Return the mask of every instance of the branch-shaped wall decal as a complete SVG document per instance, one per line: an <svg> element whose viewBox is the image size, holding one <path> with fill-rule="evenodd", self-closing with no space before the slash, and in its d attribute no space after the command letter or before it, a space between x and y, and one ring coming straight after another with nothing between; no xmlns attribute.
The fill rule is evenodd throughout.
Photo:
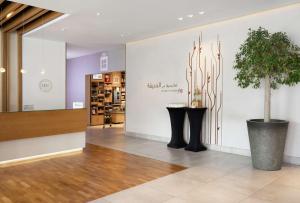
<svg viewBox="0 0 300 203"><path fill-rule="evenodd" d="M188 107L207 107L208 109L206 116L204 120L203 131L203 141L208 144L216 144L218 145L222 144L222 125L223 103L223 57L221 53L221 43L218 36L216 43L210 43L210 49L211 53L205 53L205 50L203 46L202 33L201 33L198 39L198 43L193 42L193 48L191 52L189 52L189 64L186 70L186 79L188 86ZM211 65L207 66L207 59L208 57ZM200 79L198 82L198 77Z"/></svg>

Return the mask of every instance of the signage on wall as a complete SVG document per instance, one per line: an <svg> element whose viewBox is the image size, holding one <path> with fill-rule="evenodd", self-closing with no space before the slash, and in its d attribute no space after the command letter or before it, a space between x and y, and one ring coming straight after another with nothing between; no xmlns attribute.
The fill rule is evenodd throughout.
<svg viewBox="0 0 300 203"><path fill-rule="evenodd" d="M47 79L44 79L39 82L39 87L42 92L46 92L46 93L51 91L52 90L52 86L53 86L51 81Z"/></svg>
<svg viewBox="0 0 300 203"><path fill-rule="evenodd" d="M72 104L73 108L74 109L79 109L84 108L84 103L82 102L73 102L73 106Z"/></svg>
<svg viewBox="0 0 300 203"><path fill-rule="evenodd" d="M93 74L92 78L95 79L102 80L103 79L103 75L101 74Z"/></svg>
<svg viewBox="0 0 300 203"><path fill-rule="evenodd" d="M146 85L147 88L150 89L154 90L158 90L163 93L177 93L182 94L183 92L183 88L178 87L178 84L176 83L172 83L156 82L148 82Z"/></svg>
<svg viewBox="0 0 300 203"><path fill-rule="evenodd" d="M100 72L108 71L108 55L106 53L102 53L100 57Z"/></svg>

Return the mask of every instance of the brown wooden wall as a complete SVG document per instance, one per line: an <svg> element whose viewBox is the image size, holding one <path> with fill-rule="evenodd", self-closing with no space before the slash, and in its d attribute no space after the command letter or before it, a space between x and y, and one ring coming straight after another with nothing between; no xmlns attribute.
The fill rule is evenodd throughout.
<svg viewBox="0 0 300 203"><path fill-rule="evenodd" d="M54 110L44 111L22 112L0 113L0 141L4 141L20 139L47 136L61 134L79 132L85 131L87 126L87 114L86 109L77 109L75 110Z"/></svg>

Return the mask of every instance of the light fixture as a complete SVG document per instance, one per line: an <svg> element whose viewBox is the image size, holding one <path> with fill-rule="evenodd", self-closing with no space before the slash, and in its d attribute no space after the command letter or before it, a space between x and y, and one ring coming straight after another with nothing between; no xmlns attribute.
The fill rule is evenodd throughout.
<svg viewBox="0 0 300 203"><path fill-rule="evenodd" d="M6 16L6 18L10 18L13 14L15 12L9 12Z"/></svg>
<svg viewBox="0 0 300 203"><path fill-rule="evenodd" d="M189 14L190 15L186 15L188 16L186 17L193 18L194 15L193 14Z"/></svg>
<svg viewBox="0 0 300 203"><path fill-rule="evenodd" d="M40 75L45 75L46 72L43 68L40 73L42 74Z"/></svg>
<svg viewBox="0 0 300 203"><path fill-rule="evenodd" d="M199 11L199 13L198 11L199 15L204 15L205 13L205 11Z"/></svg>
<svg viewBox="0 0 300 203"><path fill-rule="evenodd" d="M6 69L2 67L0 69L0 73L5 73L6 71Z"/></svg>
<svg viewBox="0 0 300 203"><path fill-rule="evenodd" d="M66 29L67 28L62 28L61 30L63 33Z"/></svg>
<svg viewBox="0 0 300 203"><path fill-rule="evenodd" d="M102 13L98 12L96 14L97 16L101 16L99 15Z"/></svg>
<svg viewBox="0 0 300 203"><path fill-rule="evenodd" d="M28 72L26 70L22 68L21 71L20 69L21 74L26 74Z"/></svg>
<svg viewBox="0 0 300 203"><path fill-rule="evenodd" d="M120 35L122 38L130 36L130 33L126 33L128 32L124 33L120 34Z"/></svg>
<svg viewBox="0 0 300 203"><path fill-rule="evenodd" d="M179 17L178 19L179 21L183 21L183 17Z"/></svg>

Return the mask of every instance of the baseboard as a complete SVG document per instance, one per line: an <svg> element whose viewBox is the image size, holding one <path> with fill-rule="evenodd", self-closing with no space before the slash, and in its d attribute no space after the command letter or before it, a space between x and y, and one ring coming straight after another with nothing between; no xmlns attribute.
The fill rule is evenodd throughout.
<svg viewBox="0 0 300 203"><path fill-rule="evenodd" d="M212 145L206 144L206 145L209 150L218 151L226 153L236 154L239 155L251 157L251 153L250 150L231 147L226 146ZM157 141L161 142L168 143L170 138L166 138L158 136L140 133L132 132L126 132L125 135L127 136L136 137L149 140ZM300 157L296 157L287 155L284 155L284 162L289 164L300 165Z"/></svg>
<svg viewBox="0 0 300 203"><path fill-rule="evenodd" d="M284 155L284 162L287 163L296 165L300 165L300 157L296 157L287 155Z"/></svg>
<svg viewBox="0 0 300 203"><path fill-rule="evenodd" d="M125 132L125 135L128 136L140 138L149 140L162 142L167 143L168 143L170 138L166 138L158 136L146 134L133 132L127 132L129 131Z"/></svg>
<svg viewBox="0 0 300 203"><path fill-rule="evenodd" d="M208 149L212 150L217 151L234 154L251 157L251 153L250 150L245 149L241 149L237 148L224 146L212 145L206 145ZM300 157L296 157L287 155L284 155L284 162L289 164L300 165Z"/></svg>
<svg viewBox="0 0 300 203"><path fill-rule="evenodd" d="M240 155L244 156L248 156L250 157L251 155L250 150L245 149L241 149L237 148L224 146L216 145L212 145L206 144L207 148L214 151L218 151L228 153Z"/></svg>

